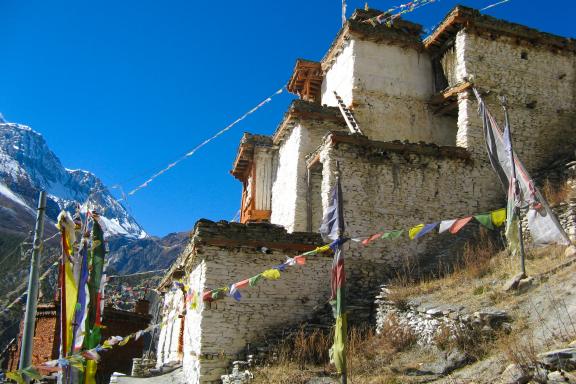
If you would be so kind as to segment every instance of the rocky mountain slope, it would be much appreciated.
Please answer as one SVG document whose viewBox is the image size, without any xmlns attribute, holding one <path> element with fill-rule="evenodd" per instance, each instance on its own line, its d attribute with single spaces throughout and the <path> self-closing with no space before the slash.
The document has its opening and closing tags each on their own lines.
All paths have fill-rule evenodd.
<svg viewBox="0 0 576 384">
<path fill-rule="evenodd" d="M 48 191 L 47 216 L 54 221 L 61 209 L 73 211 L 77 204 L 86 204 L 89 200 L 91 207 L 105 216 L 109 236 L 118 235 L 129 238 L 144 238 L 147 234 L 143 229 L 118 201 L 113 197 L 101 181 L 92 173 L 82 170 L 73 170 L 64 168 L 58 158 L 48 147 L 44 139 L 41 135 L 25 125 L 8 123 L 0 116 L 0 195 L 14 204 L 19 205 L 18 209 L 28 214 L 15 215 L 11 210 L 5 214 L 12 213 L 12 217 L 19 216 L 18 222 L 27 221 L 25 217 L 34 215 L 34 209 L 39 189 Z M 9 226 L 9 220 L 0 220 L 5 226 Z"/>
</svg>

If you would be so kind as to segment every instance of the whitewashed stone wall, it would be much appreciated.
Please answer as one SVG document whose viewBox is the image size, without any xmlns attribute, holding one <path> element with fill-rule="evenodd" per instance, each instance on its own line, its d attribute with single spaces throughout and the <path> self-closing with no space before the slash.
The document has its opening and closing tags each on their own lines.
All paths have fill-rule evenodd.
<svg viewBox="0 0 576 384">
<path fill-rule="evenodd" d="M 515 149 L 530 172 L 543 166 L 560 154 L 573 151 L 576 144 L 576 57 L 574 53 L 564 52 L 553 53 L 549 48 L 537 46 L 531 47 L 517 44 L 513 38 L 499 37 L 493 40 L 463 30 L 458 33 L 456 41 L 457 59 L 457 76 L 462 79 L 469 78 L 479 89 L 492 92 L 486 98 L 486 103 L 499 120 L 503 122 L 503 114 L 496 96 L 502 94 L 508 96 L 509 112 Z M 477 114 L 477 105 L 474 96 L 462 95 L 459 104 L 459 113 L 457 145 L 466 147 L 481 159 L 485 159 L 484 139 L 482 133 L 482 124 Z M 521 58 L 524 52 L 526 59 Z"/>
<path fill-rule="evenodd" d="M 333 92 L 336 91 L 343 100 L 346 105 L 352 105 L 353 99 L 353 94 L 355 83 L 355 73 L 354 68 L 355 54 L 354 47 L 357 40 L 351 39 L 345 42 L 331 67 L 325 74 L 321 90 L 321 103 L 324 105 L 337 106 L 336 98 Z"/>
<path fill-rule="evenodd" d="M 341 126 L 328 121 L 301 120 L 297 122 L 285 139 L 280 143 L 278 153 L 278 166 L 274 183 L 272 189 L 272 206 L 271 223 L 284 226 L 290 232 L 307 230 L 307 177 L 306 156 L 321 144 L 324 134 L 330 131 L 342 130 Z"/>
<path fill-rule="evenodd" d="M 170 319 L 165 326 L 161 327 L 159 337 L 157 356 L 157 367 L 167 363 L 181 361 L 182 355 L 178 352 L 179 344 L 179 340 L 181 325 L 181 318 L 178 316 L 182 311 L 184 307 L 184 296 L 181 290 L 173 290 L 166 292 L 164 297 L 162 315 L 162 319 Z"/>
<path fill-rule="evenodd" d="M 434 115 L 430 109 L 428 102 L 434 91 L 431 62 L 427 53 L 411 48 L 403 48 L 392 44 L 378 43 L 352 38 L 346 42 L 334 63 L 326 72 L 322 89 L 322 103 L 332 106 L 338 105 L 332 91 L 336 90 L 348 106 L 352 105 L 356 117 L 364 134 L 371 139 L 384 141 L 395 140 L 422 141 L 436 143 L 440 145 L 455 145 L 457 127 L 455 118 Z"/>
</svg>

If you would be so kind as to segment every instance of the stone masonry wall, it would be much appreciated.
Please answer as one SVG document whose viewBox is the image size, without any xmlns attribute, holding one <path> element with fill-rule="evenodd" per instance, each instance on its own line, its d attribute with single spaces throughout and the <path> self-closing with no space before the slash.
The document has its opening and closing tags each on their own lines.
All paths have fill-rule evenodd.
<svg viewBox="0 0 576 384">
<path fill-rule="evenodd" d="M 504 203 L 500 196 L 485 188 L 487 181 L 482 178 L 484 173 L 468 160 L 466 151 L 451 147 L 443 149 L 434 146 L 396 143 L 375 143 L 361 139 L 359 144 L 335 142 L 329 136 L 319 154 L 323 166 L 322 199 L 324 212 L 329 204 L 330 191 L 335 181 L 336 160 L 340 165 L 347 236 L 353 237 L 373 234 L 384 230 L 407 229 L 418 224 L 454 218 L 501 208 Z M 350 294 L 360 306 L 374 297 L 374 290 L 388 278 L 399 273 L 413 275 L 423 270 L 438 271 L 437 266 L 447 262 L 458 253 L 466 242 L 478 233 L 477 224 L 471 223 L 456 235 L 431 233 L 420 239 L 411 242 L 405 233 L 403 238 L 395 240 L 380 240 L 367 247 L 355 242 L 349 242 L 346 256 Z M 449 155 L 450 150 L 458 156 Z"/>
<path fill-rule="evenodd" d="M 502 36 L 492 39 L 477 34 L 472 31 L 462 30 L 457 35 L 456 41 L 457 61 L 457 77 L 461 80 L 469 78 L 480 91 L 491 91 L 485 98 L 487 105 L 500 122 L 503 122 L 503 114 L 497 96 L 503 94 L 507 96 L 509 105 L 509 112 L 515 150 L 527 167 L 528 171 L 533 171 L 544 166 L 558 155 L 573 151 L 576 144 L 576 55 L 570 52 L 553 52 L 545 47 L 528 47 L 517 44 L 512 38 Z M 482 125 L 477 113 L 477 103 L 473 95 L 461 94 L 459 105 L 459 115 L 457 145 L 467 148 L 480 159 L 486 159 Z"/>
<path fill-rule="evenodd" d="M 240 302 L 228 297 L 220 301 L 209 303 L 200 302 L 196 309 L 186 306 L 184 337 L 184 354 L 181 358 L 188 383 L 220 383 L 220 375 L 227 372 L 231 362 L 243 357 L 248 343 L 254 343 L 307 319 L 316 311 L 324 305 L 328 298 L 331 256 L 308 256 L 306 265 L 289 267 L 277 281 L 262 280 L 257 286 L 241 290 L 242 298 Z M 284 228 L 266 223 L 241 224 L 222 222 L 216 223 L 201 221 L 197 225 L 191 242 L 178 263 L 185 266 L 186 275 L 184 280 L 194 292 L 203 292 L 248 278 L 285 261 L 287 256 L 294 256 L 321 244 L 321 240 L 317 234 L 296 233 L 288 234 Z M 163 332 L 179 333 L 178 320 L 163 328 Z M 173 300 L 166 293 L 166 302 Z M 164 356 L 173 357 L 175 353 L 171 352 Z"/>
</svg>

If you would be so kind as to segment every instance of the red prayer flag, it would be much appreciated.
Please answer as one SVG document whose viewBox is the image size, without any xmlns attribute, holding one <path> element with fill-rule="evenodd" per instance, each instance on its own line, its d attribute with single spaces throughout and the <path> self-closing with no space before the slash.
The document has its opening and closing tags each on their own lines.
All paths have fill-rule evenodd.
<svg viewBox="0 0 576 384">
<path fill-rule="evenodd" d="M 294 257 L 295 262 L 299 265 L 304 265 L 306 263 L 306 259 L 305 256 L 298 256 Z"/>
<path fill-rule="evenodd" d="M 461 230 L 467 223 L 471 221 L 473 217 L 471 216 L 468 217 L 459 219 L 455 221 L 453 225 L 449 228 L 450 233 L 455 234 Z"/>
<path fill-rule="evenodd" d="M 235 284 L 235 287 L 238 289 L 244 288 L 248 286 L 249 284 L 249 279 L 245 279 Z"/>
<path fill-rule="evenodd" d="M 362 244 L 366 246 L 370 243 L 380 238 L 384 234 L 382 233 L 377 233 L 362 241 Z"/>
</svg>

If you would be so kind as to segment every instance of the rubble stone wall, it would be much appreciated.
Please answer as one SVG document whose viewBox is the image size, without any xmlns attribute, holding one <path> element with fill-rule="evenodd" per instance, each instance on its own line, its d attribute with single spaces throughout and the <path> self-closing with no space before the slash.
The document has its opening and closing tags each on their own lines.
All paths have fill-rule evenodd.
<svg viewBox="0 0 576 384">
<path fill-rule="evenodd" d="M 330 143 L 329 137 L 319 154 L 323 166 L 322 196 L 323 210 L 327 209 L 330 197 L 330 191 L 335 182 L 336 160 L 340 167 L 347 235 L 351 237 L 368 235 L 387 230 L 406 229 L 419 224 L 462 217 L 503 207 L 502 195 L 486 188 L 488 181 L 483 179 L 484 171 L 478 169 L 473 162 L 457 156 L 425 154 L 426 145 L 404 145 L 398 142 L 395 150 L 386 149 L 386 143 L 366 145 L 343 143 Z M 410 241 L 406 232 L 402 238 L 394 240 L 379 240 L 367 247 L 355 242 L 349 242 L 346 257 L 350 293 L 360 305 L 365 298 L 374 297 L 374 291 L 386 278 L 395 277 L 397 273 L 412 275 L 422 271 L 438 271 L 442 264 L 450 261 L 461 250 L 465 243 L 479 232 L 477 225 L 472 222 L 456 235 L 431 233 L 418 240 Z M 462 154 L 457 147 L 454 151 Z"/>
</svg>

